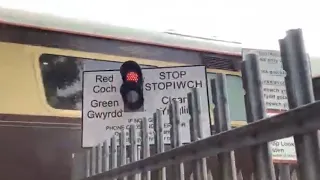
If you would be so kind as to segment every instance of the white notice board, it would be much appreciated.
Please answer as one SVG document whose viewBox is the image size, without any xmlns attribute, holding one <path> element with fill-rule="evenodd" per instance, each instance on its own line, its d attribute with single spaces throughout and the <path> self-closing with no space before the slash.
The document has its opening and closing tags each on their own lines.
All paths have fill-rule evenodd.
<svg viewBox="0 0 320 180">
<path fill-rule="evenodd" d="M 272 153 L 272 158 L 273 162 L 278 163 L 295 163 L 297 162 L 297 158 L 296 153 L 294 139 L 293 137 L 288 137 L 286 138 L 285 138 L 273 141 L 269 143 L 269 146 Z M 276 115 L 277 114 L 269 113 L 268 114 L 269 117 Z"/>
<path fill-rule="evenodd" d="M 110 139 L 112 135 L 117 134 L 124 128 L 128 131 L 131 124 L 136 124 L 137 130 L 138 143 L 141 143 L 140 134 L 140 122 L 145 116 L 149 121 L 149 139 L 151 144 L 154 144 L 153 114 L 157 109 L 161 109 L 163 114 L 164 128 L 164 143 L 170 143 L 170 131 L 168 111 L 169 98 L 176 98 L 180 104 L 181 136 L 182 143 L 190 142 L 190 137 L 189 122 L 190 116 L 188 112 L 187 92 L 188 94 L 192 88 L 198 88 L 201 102 L 201 122 L 204 137 L 210 136 L 210 123 L 208 101 L 207 83 L 206 76 L 206 70 L 205 66 L 188 66 L 184 67 L 175 67 L 142 69 L 144 80 L 144 112 L 123 112 L 123 102 L 119 91 L 122 84 L 122 79 L 119 70 L 91 71 L 84 71 L 83 76 L 83 98 L 82 121 L 82 147 L 91 147 L 103 142 L 105 140 Z"/>
<path fill-rule="evenodd" d="M 271 50 L 265 50 L 247 49 L 243 49 L 243 57 L 249 53 L 253 53 L 257 54 L 259 59 L 262 84 L 263 91 L 265 103 L 265 106 L 268 111 L 277 112 L 285 111 L 289 109 L 288 105 L 286 89 L 284 79 L 287 73 L 283 70 L 282 63 L 280 53 L 279 51 Z"/>
<path fill-rule="evenodd" d="M 246 54 L 252 53 L 256 54 L 258 57 L 260 65 L 261 80 L 266 111 L 268 116 L 272 116 L 288 110 L 289 109 L 288 105 L 286 88 L 285 83 L 285 79 L 286 73 L 283 69 L 280 53 L 279 51 L 273 50 L 249 49 L 243 49 L 242 54 L 244 60 Z M 274 162 L 286 163 L 295 162 L 296 160 L 296 155 L 293 137 L 288 137 L 283 139 L 277 140 L 269 143 L 272 153 L 272 157 Z"/>
</svg>

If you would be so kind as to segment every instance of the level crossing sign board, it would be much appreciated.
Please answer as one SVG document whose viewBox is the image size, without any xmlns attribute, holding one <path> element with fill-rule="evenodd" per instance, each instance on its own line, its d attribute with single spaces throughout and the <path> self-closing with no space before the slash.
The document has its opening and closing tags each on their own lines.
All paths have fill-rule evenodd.
<svg viewBox="0 0 320 180">
<path fill-rule="evenodd" d="M 283 70 L 282 63 L 279 51 L 271 50 L 265 50 L 247 49 L 243 49 L 243 57 L 249 53 L 253 53 L 257 54 L 259 60 L 260 66 L 261 80 L 263 91 L 264 98 L 265 102 L 265 106 L 268 111 L 279 112 L 285 111 L 289 109 L 288 106 L 287 96 L 284 78 L 286 76 L 286 72 Z"/>
<path fill-rule="evenodd" d="M 243 49 L 242 54 L 244 58 L 246 54 L 252 53 L 256 54 L 259 61 L 261 77 L 261 81 L 266 110 L 269 117 L 276 115 L 289 109 L 288 104 L 286 88 L 285 83 L 285 79 L 286 73 L 283 69 L 282 64 L 280 52 L 275 50 L 249 49 Z M 296 160 L 296 155 L 293 136 L 288 138 L 280 139 L 269 143 L 272 153 L 272 157 L 274 162 L 286 163 L 295 162 Z"/>
<path fill-rule="evenodd" d="M 189 123 L 190 117 L 188 109 L 187 93 L 193 88 L 197 88 L 200 96 L 201 116 L 200 114 L 204 138 L 210 135 L 210 122 L 206 70 L 205 66 L 185 66 L 181 67 L 151 68 L 142 69 L 144 80 L 144 87 L 143 91 L 144 95 L 144 109 L 138 112 L 124 112 L 124 104 L 120 92 L 120 87 L 123 81 L 119 70 L 91 71 L 83 71 L 83 95 L 82 118 L 82 147 L 91 147 L 111 138 L 114 134 L 118 135 L 121 130 L 125 129 L 127 133 L 127 143 L 128 141 L 128 131 L 131 124 L 136 124 L 138 141 L 140 143 L 140 126 L 141 121 L 144 117 L 148 119 L 149 123 L 149 136 L 150 144 L 154 144 L 153 114 L 157 109 L 161 109 L 164 125 L 164 143 L 170 144 L 170 128 L 168 112 L 169 102 L 170 99 L 175 99 L 179 102 L 180 108 L 179 110 L 181 123 L 181 139 L 182 143 L 186 143 L 190 142 L 190 130 Z"/>
<path fill-rule="evenodd" d="M 288 137 L 286 138 L 280 139 L 273 141 L 269 143 L 269 146 L 271 150 L 273 162 L 278 163 L 296 163 L 297 161 L 295 146 L 294 139 L 293 137 Z M 268 117 L 270 117 L 278 114 L 276 113 L 267 113 Z"/>
</svg>

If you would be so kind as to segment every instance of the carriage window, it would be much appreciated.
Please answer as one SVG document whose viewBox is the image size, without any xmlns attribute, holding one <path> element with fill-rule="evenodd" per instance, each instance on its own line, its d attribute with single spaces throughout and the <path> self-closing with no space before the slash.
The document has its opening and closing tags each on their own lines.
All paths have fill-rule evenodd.
<svg viewBox="0 0 320 180">
<path fill-rule="evenodd" d="M 64 56 L 48 54 L 43 54 L 40 58 L 40 67 L 42 74 L 42 78 L 45 91 L 46 98 L 49 105 L 56 109 L 79 110 L 82 108 L 82 72 L 85 70 L 98 70 L 115 69 L 119 69 L 122 63 L 109 61 L 88 59 L 75 57 Z M 153 66 L 141 66 L 144 68 Z"/>
<path fill-rule="evenodd" d="M 229 107 L 230 117 L 231 121 L 244 121 L 246 118 L 244 104 L 244 92 L 242 86 L 242 81 L 241 77 L 232 75 L 228 75 L 226 76 L 227 90 L 227 94 L 229 103 Z M 210 117 L 213 123 L 214 120 L 213 115 L 213 109 L 212 92 L 210 82 L 211 84 L 210 80 L 215 78 L 217 74 L 213 73 L 207 73 L 208 83 L 209 100 L 211 109 L 210 113 Z"/>
</svg>

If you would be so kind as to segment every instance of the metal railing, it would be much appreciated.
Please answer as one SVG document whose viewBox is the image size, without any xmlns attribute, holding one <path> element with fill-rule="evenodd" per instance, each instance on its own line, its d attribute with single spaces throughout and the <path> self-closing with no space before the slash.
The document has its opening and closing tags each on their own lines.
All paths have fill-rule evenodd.
<svg viewBox="0 0 320 180">
<path fill-rule="evenodd" d="M 192 180 L 210 180 L 210 172 L 207 168 L 207 162 L 209 157 L 217 156 L 220 172 L 218 180 L 234 180 L 239 179 L 236 174 L 234 150 L 245 147 L 250 147 L 253 164 L 254 180 L 276 180 L 275 173 L 268 142 L 287 137 L 294 136 L 297 157 L 299 177 L 300 180 L 320 180 L 320 154 L 318 129 L 320 129 L 320 102 L 314 102 L 310 69 L 303 43 L 301 29 L 287 31 L 287 37 L 279 41 L 283 67 L 287 74 L 285 81 L 290 110 L 273 117 L 266 117 L 260 75 L 259 63 L 256 54 L 250 54 L 245 57 L 242 68 L 243 86 L 245 92 L 245 104 L 248 124 L 231 130 L 228 103 L 228 99 L 226 91 L 226 76 L 218 73 L 216 78 L 211 80 L 211 84 L 214 106 L 215 134 L 203 139 L 200 123 L 200 98 L 196 89 L 192 89 L 188 96 L 191 143 L 182 145 L 180 138 L 179 102 L 172 100 L 169 107 L 169 116 L 171 127 L 171 149 L 166 151 L 163 141 L 163 127 L 162 114 L 159 109 L 155 111 L 153 120 L 154 128 L 154 134 L 148 133 L 149 122 L 146 118 L 141 122 L 142 138 L 141 147 L 136 143 L 136 127 L 132 125 L 129 132 L 129 138 L 130 144 L 128 149 L 125 140 L 125 130 L 121 130 L 119 144 L 117 144 L 115 135 L 108 141 L 89 150 L 85 153 L 86 164 L 84 174 L 75 173 L 74 179 L 95 180 L 123 179 L 142 180 L 189 179 L 190 177 L 185 175 L 185 162 L 190 163 Z M 148 144 L 150 135 L 154 135 L 155 143 L 152 147 Z M 284 173 L 281 180 L 290 180 L 288 173 Z M 150 147 L 154 148 L 156 153 L 150 156 Z M 74 163 L 77 167 L 80 163 Z M 75 154 L 77 158 L 80 154 Z"/>
</svg>

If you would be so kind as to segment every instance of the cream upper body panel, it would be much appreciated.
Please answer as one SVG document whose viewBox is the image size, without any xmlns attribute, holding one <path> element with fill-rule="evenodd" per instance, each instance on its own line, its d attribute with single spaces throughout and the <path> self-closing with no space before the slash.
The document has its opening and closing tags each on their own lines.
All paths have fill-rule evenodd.
<svg viewBox="0 0 320 180">
<path fill-rule="evenodd" d="M 0 113 L 7 114 L 27 114 L 34 115 L 53 116 L 76 117 L 80 117 L 81 113 L 75 110 L 66 110 L 56 109 L 50 106 L 47 102 L 45 91 L 42 80 L 42 76 L 40 68 L 39 59 L 42 54 L 52 54 L 76 57 L 111 61 L 118 62 L 123 62 L 129 60 L 136 60 L 139 64 L 148 65 L 159 67 L 174 66 L 182 66 L 187 64 L 147 59 L 119 56 L 85 52 L 46 47 L 25 45 L 12 43 L 5 43 L 1 42 L 0 47 L 1 61 L 0 72 L 4 75 L 0 76 L 0 81 L 2 85 L 0 92 L 1 101 L 6 103 L 0 103 Z M 208 72 L 217 72 L 234 75 L 238 75 L 240 73 L 221 70 L 208 69 Z"/>
</svg>

